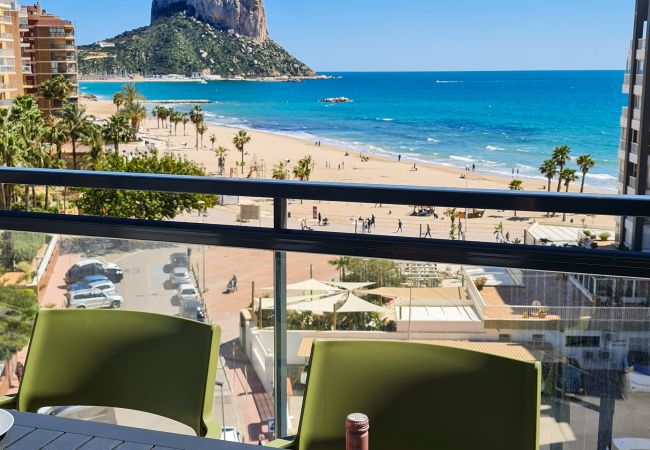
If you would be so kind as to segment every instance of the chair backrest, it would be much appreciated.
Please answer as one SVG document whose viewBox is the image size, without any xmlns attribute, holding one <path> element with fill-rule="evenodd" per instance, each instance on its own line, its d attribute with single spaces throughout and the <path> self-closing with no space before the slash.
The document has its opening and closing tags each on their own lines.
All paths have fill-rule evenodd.
<svg viewBox="0 0 650 450">
<path fill-rule="evenodd" d="M 313 349 L 298 438 L 298 450 L 337 450 L 345 448 L 345 420 L 349 413 L 364 413 L 370 418 L 370 449 L 375 450 L 393 450 L 398 449 L 421 450 L 441 449 L 494 450 L 537 450 L 541 375 L 539 363 L 528 363 L 466 350 L 416 343 L 376 341 L 315 341 Z"/>
<path fill-rule="evenodd" d="M 37 316 L 18 397 L 19 411 L 34 412 L 45 406 L 67 406 L 71 405 L 115 407 L 142 411 L 166 417 L 187 425 L 196 431 L 197 435 L 205 436 L 206 428 L 203 418 L 211 415 L 221 333 L 220 328 L 180 318 L 146 313 L 105 310 L 41 310 Z"/>
</svg>

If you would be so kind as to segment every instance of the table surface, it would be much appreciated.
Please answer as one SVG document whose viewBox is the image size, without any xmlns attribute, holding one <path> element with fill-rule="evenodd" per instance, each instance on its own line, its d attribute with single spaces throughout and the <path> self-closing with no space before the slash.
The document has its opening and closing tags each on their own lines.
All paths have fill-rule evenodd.
<svg viewBox="0 0 650 450">
<path fill-rule="evenodd" d="M 39 449 L 56 450 L 107 450 L 111 449 L 128 450 L 145 450 L 154 449 L 159 450 L 182 449 L 217 450 L 241 450 L 250 449 L 255 446 L 201 438 L 100 423 L 88 422 L 42 415 L 9 411 L 15 417 L 15 423 L 12 428 L 0 442 L 0 450 L 16 450 L 20 449 L 31 450 Z"/>
</svg>

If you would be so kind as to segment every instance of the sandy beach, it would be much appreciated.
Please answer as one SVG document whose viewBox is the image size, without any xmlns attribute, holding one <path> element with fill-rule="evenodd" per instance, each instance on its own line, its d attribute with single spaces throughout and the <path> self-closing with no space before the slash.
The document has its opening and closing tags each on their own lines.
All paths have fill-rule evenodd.
<svg viewBox="0 0 650 450">
<path fill-rule="evenodd" d="M 483 173 L 479 166 L 474 173 L 455 168 L 418 162 L 414 171 L 412 161 L 401 161 L 365 154 L 369 159 L 364 163 L 359 154 L 347 149 L 322 145 L 279 134 L 250 130 L 252 140 L 245 148 L 246 173 L 242 175 L 235 163 L 242 158 L 231 143 L 237 129 L 209 124 L 209 130 L 204 136 L 202 149 L 196 150 L 195 128 L 189 123 L 184 135 L 182 124 L 178 128 L 176 137 L 169 129 L 159 128 L 155 119 L 150 117 L 141 125 L 141 139 L 154 143 L 160 151 L 170 151 L 181 157 L 186 157 L 204 165 L 210 174 L 217 174 L 217 159 L 212 150 L 210 136 L 216 136 L 216 146 L 228 147 L 225 176 L 247 177 L 254 162 L 259 170 L 250 174 L 254 178 L 271 178 L 272 168 L 281 161 L 289 161 L 290 170 L 298 160 L 308 155 L 313 157 L 315 164 L 312 181 L 447 187 L 457 188 L 506 190 L 512 178 Z M 291 206 L 293 225 L 299 227 L 299 218 L 308 218 L 311 226 L 318 225 L 312 219 L 312 207 L 317 206 L 322 215 L 330 220 L 332 230 L 355 231 L 355 218 L 376 217 L 378 234 L 396 233 L 398 220 L 403 220 L 405 235 L 417 235 L 430 224 L 433 237 L 445 238 L 449 236 L 449 221 L 441 207 L 436 212 L 440 218 L 409 216 L 414 208 L 407 206 L 352 204 L 325 202 L 294 202 Z M 488 211 L 482 219 L 472 219 L 463 223 L 468 240 L 494 241 L 494 228 L 502 222 L 511 239 L 522 239 L 524 232 L 535 220 L 545 223 L 562 223 L 562 216 L 547 218 L 545 213 L 520 213 L 515 218 L 513 211 Z M 566 225 L 572 222 L 577 226 L 597 227 L 614 230 L 615 223 L 612 217 L 587 217 L 583 215 L 568 215 Z M 88 112 L 101 120 L 115 113 L 115 107 L 110 101 L 96 100 L 83 100 Z M 534 191 L 546 191 L 546 184 L 543 180 L 523 179 L 523 189 Z M 270 201 L 261 201 L 264 216 L 270 217 L 271 211 Z M 145 150 L 144 144 L 130 144 L 126 148 Z M 579 183 L 575 183 L 571 191 L 579 190 Z M 604 193 L 585 187 L 587 192 Z M 361 224 L 356 225 L 361 233 Z"/>
</svg>

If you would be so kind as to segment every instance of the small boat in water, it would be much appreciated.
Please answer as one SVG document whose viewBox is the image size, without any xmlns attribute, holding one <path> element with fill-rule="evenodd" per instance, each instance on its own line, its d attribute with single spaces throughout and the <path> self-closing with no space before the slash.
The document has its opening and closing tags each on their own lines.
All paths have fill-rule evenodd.
<svg viewBox="0 0 650 450">
<path fill-rule="evenodd" d="M 346 97 L 336 97 L 334 98 L 326 98 L 322 100 L 322 102 L 327 103 L 349 103 L 353 102 L 353 100 Z"/>
</svg>

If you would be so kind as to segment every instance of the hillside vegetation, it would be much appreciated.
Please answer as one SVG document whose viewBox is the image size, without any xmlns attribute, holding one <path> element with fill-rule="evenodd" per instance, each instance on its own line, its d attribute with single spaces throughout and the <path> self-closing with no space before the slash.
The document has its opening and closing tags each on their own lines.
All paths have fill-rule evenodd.
<svg viewBox="0 0 650 450">
<path fill-rule="evenodd" d="M 107 41 L 115 44 L 115 48 L 101 48 L 96 44 L 79 47 L 79 64 L 82 75 L 138 74 L 147 76 L 154 75 L 179 74 L 188 75 L 204 72 L 225 77 L 247 77 L 308 76 L 314 75 L 313 71 L 291 55 L 279 45 L 270 39 L 262 43 L 230 31 L 223 30 L 180 13 L 176 15 L 160 19 L 150 26 L 144 27 L 127 32 Z"/>
</svg>

